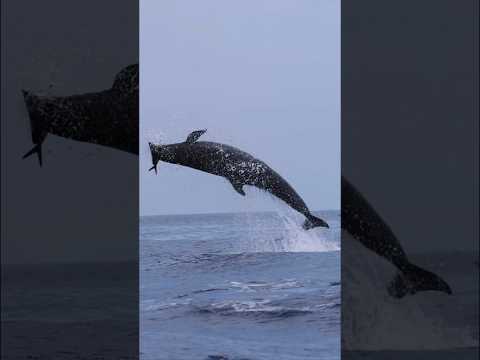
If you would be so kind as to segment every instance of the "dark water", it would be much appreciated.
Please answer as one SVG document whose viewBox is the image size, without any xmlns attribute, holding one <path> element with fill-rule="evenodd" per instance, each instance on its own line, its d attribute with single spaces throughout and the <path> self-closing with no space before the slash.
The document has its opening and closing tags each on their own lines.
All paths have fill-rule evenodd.
<svg viewBox="0 0 480 360">
<path fill-rule="evenodd" d="M 307 232 L 299 227 L 303 219 L 292 214 L 262 213 L 141 217 L 140 225 L 140 344 L 141 359 L 338 359 L 340 355 L 340 291 L 339 212 L 325 212 L 320 214 L 330 225 L 331 229 L 314 229 Z"/>
<path fill-rule="evenodd" d="M 35 265 L 2 265 L 1 274 L 1 356 L 1 360 L 38 359 L 67 359 L 71 360 L 86 359 L 138 359 L 138 262 L 116 263 L 39 264 Z"/>
</svg>

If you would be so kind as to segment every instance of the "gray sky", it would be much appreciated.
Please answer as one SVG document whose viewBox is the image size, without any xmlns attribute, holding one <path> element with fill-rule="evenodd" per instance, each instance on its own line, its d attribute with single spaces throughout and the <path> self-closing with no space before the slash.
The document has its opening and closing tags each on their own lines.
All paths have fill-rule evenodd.
<svg viewBox="0 0 480 360">
<path fill-rule="evenodd" d="M 200 139 L 226 143 L 236 146 L 263 160 L 278 172 L 296 189 L 310 208 L 315 210 L 340 208 L 340 1 L 336 0 L 254 0 L 238 1 L 206 0 L 201 2 L 177 0 L 141 0 L 140 5 L 140 55 L 141 67 L 140 120 L 141 124 L 140 193 L 140 215 L 270 210 L 279 207 L 278 202 L 247 188 L 247 198 L 239 196 L 225 179 L 187 168 L 160 162 L 158 177 L 147 171 L 151 164 L 151 159 L 146 142 L 153 140 L 167 143 L 183 141 L 192 130 L 205 128 L 209 131 Z"/>
</svg>

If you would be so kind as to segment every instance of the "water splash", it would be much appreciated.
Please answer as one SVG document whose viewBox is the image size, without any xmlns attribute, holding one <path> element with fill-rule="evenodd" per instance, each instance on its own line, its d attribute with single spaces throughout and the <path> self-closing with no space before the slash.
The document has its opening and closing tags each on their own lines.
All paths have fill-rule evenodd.
<svg viewBox="0 0 480 360">
<path fill-rule="evenodd" d="M 304 230 L 295 218 L 285 214 L 278 214 L 282 224 L 279 226 L 280 234 L 275 234 L 275 237 L 269 237 L 264 233 L 260 233 L 255 244 L 256 244 L 257 251 L 267 252 L 265 251 L 280 252 L 317 252 L 336 251 L 340 249 L 339 245 L 328 239 L 328 235 L 325 234 L 325 230 L 317 228 L 309 230 Z"/>
<path fill-rule="evenodd" d="M 330 229 L 320 228 L 316 228 L 305 231 L 302 227 L 305 218 L 279 200 L 264 192 L 248 186 L 244 188 L 247 194 L 246 199 L 246 204 L 249 209 L 256 208 L 260 201 L 264 203 L 265 198 L 269 199 L 269 205 L 275 208 L 270 217 L 260 217 L 256 214 L 252 212 L 246 213 L 246 229 L 248 242 L 247 251 L 258 252 L 321 252 L 336 251 L 340 250 L 340 225 L 338 217 L 338 224 L 331 224 Z"/>
</svg>

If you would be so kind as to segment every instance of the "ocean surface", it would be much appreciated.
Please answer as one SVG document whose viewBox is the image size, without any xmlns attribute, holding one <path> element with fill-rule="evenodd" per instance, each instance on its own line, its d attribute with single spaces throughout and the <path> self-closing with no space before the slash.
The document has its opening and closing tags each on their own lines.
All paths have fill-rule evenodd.
<svg viewBox="0 0 480 360">
<path fill-rule="evenodd" d="M 137 261 L 130 262 L 106 263 L 58 263 L 2 265 L 1 272 L 1 360 L 35 359 L 76 360 L 82 359 L 115 360 L 121 359 L 128 360 L 138 359 L 138 290 Z"/>
<path fill-rule="evenodd" d="M 171 360 L 208 359 L 212 360 L 297 359 L 340 359 L 340 213 L 335 210 L 315 213 L 329 223 L 330 229 L 318 228 L 306 231 L 301 228 L 303 217 L 289 212 L 154 216 L 140 217 L 140 345 L 141 359 L 167 359 Z"/>
</svg>

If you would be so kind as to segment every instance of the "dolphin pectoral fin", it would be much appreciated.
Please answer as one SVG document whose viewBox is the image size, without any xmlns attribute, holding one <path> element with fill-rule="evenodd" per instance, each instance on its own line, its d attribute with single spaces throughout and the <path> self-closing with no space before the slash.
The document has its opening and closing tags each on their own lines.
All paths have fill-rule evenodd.
<svg viewBox="0 0 480 360">
<path fill-rule="evenodd" d="M 245 196 L 246 194 L 243 189 L 243 184 L 237 182 L 231 181 L 230 181 L 232 185 L 236 192 L 238 192 L 240 195 Z"/>
<path fill-rule="evenodd" d="M 42 166 L 42 151 L 41 144 L 38 144 L 36 145 L 21 158 L 24 159 L 30 156 L 35 153 L 37 154 L 40 166 Z"/>
<path fill-rule="evenodd" d="M 185 142 L 189 144 L 192 144 L 196 142 L 200 137 L 202 135 L 208 130 L 204 129 L 202 130 L 200 130 L 194 131 L 188 135 L 188 136 Z"/>
</svg>

